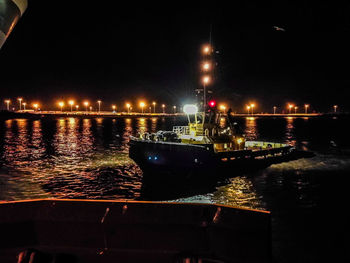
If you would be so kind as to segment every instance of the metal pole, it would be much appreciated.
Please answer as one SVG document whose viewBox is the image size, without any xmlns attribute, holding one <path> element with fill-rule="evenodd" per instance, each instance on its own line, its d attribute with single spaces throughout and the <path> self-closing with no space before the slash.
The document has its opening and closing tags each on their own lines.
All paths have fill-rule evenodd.
<svg viewBox="0 0 350 263">
<path fill-rule="evenodd" d="M 203 110 L 205 113 L 206 109 L 206 86 L 204 82 L 203 87 Z"/>
</svg>

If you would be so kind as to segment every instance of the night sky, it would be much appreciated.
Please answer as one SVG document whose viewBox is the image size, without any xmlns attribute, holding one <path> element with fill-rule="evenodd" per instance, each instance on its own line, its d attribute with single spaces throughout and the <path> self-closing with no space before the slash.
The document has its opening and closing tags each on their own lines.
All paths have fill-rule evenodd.
<svg viewBox="0 0 350 263">
<path fill-rule="evenodd" d="M 181 105 L 193 97 L 194 91 L 200 84 L 199 80 L 200 46 L 209 40 L 210 28 L 212 24 L 212 38 L 215 50 L 219 52 L 216 56 L 217 65 L 216 72 L 217 80 L 212 87 L 216 100 L 228 103 L 238 112 L 245 104 L 254 101 L 257 105 L 257 112 L 272 111 L 273 106 L 285 107 L 287 102 L 292 102 L 302 108 L 305 103 L 310 103 L 312 111 L 330 111 L 335 103 L 341 111 L 349 110 L 350 64 L 350 2 L 343 2 L 323 4 L 317 1 L 256 1 L 216 1 L 210 4 L 203 2 L 193 2 L 165 1 L 155 4 L 151 1 L 136 2 L 130 1 L 128 5 L 121 5 L 121 1 L 114 1 L 114 6 L 109 5 L 112 1 L 65 1 L 29 0 L 29 7 L 0 51 L 1 99 L 23 97 L 28 101 L 39 100 L 44 107 L 51 107 L 56 100 L 73 98 L 80 100 L 88 99 L 92 102 L 101 99 L 107 109 L 112 102 L 122 106 L 127 101 L 134 102 L 140 98 L 170 105 Z M 274 30 L 274 26 L 283 27 L 285 31 Z"/>
</svg>

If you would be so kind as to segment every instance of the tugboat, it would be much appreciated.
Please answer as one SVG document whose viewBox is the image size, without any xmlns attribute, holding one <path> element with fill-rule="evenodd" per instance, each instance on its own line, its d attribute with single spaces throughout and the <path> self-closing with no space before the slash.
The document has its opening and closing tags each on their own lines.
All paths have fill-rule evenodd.
<svg viewBox="0 0 350 263">
<path fill-rule="evenodd" d="M 232 119 L 231 114 L 223 114 L 217 111 L 215 107 L 215 102 L 211 101 L 208 105 L 212 107 L 206 112 L 198 112 L 198 107 L 195 105 L 184 105 L 184 111 L 187 115 L 188 121 L 188 126 L 174 126 L 172 131 L 159 131 L 153 134 L 143 133 L 138 137 L 130 137 L 130 143 L 129 156 L 138 164 L 143 171 L 152 171 L 153 174 L 159 171 L 183 171 L 202 172 L 222 169 L 232 168 L 243 165 L 254 165 L 254 163 L 265 162 L 271 159 L 288 156 L 293 152 L 294 148 L 290 145 L 284 143 L 257 141 L 247 141 L 237 125 Z"/>
</svg>

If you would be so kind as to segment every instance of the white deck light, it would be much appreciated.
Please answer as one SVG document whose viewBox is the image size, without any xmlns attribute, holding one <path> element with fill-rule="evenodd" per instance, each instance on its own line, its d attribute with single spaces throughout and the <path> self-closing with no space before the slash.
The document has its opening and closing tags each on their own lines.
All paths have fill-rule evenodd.
<svg viewBox="0 0 350 263">
<path fill-rule="evenodd" d="M 183 111 L 187 114 L 196 114 L 198 111 L 198 107 L 196 105 L 190 104 L 186 104 L 185 106 L 184 104 Z"/>
</svg>

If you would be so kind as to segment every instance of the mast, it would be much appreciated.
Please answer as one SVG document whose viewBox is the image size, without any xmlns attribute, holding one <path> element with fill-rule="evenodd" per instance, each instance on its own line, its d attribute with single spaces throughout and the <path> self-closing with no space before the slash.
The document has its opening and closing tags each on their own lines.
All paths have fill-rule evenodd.
<svg viewBox="0 0 350 263">
<path fill-rule="evenodd" d="M 209 40 L 208 44 L 203 45 L 202 56 L 203 59 L 201 63 L 201 70 L 203 74 L 202 76 L 201 74 L 201 79 L 203 86 L 203 112 L 207 111 L 206 110 L 207 102 L 207 87 L 212 81 L 212 73 L 214 64 L 213 61 L 212 55 L 214 50 L 212 44 L 212 24 L 210 24 Z"/>
</svg>

